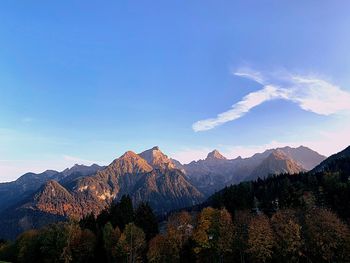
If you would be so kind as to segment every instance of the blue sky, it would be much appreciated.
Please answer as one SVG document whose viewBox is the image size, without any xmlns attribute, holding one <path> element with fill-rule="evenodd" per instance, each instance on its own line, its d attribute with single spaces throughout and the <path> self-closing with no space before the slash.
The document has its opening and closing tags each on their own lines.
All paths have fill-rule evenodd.
<svg viewBox="0 0 350 263">
<path fill-rule="evenodd" d="M 350 21 L 348 1 L 295 1 L 106 1 L 26 1 L 4 0 L 0 5 L 0 181 L 9 181 L 28 171 L 38 172 L 50 168 L 59 170 L 77 163 L 96 163 L 107 164 L 127 150 L 141 151 L 158 144 L 164 152 L 184 162 L 204 157 L 209 150 L 217 148 L 229 157 L 244 156 L 272 147 L 303 144 L 327 155 L 350 144 L 349 94 L 350 90 Z M 254 98 L 245 105 L 244 113 L 238 109 L 239 117 L 231 115 L 218 125 L 204 129 L 195 125 L 200 121 L 217 120 L 217 115 L 237 108 L 249 95 Z M 275 96 L 265 86 L 277 87 Z"/>
</svg>

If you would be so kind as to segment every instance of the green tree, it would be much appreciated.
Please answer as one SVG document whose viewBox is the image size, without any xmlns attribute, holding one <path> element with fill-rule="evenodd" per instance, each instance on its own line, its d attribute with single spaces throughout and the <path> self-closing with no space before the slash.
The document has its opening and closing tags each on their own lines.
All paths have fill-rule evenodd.
<svg viewBox="0 0 350 263">
<path fill-rule="evenodd" d="M 110 209 L 110 220 L 113 226 L 117 226 L 121 229 L 124 229 L 125 225 L 129 223 L 134 221 L 134 213 L 132 201 L 129 195 L 123 195 L 120 200 L 117 204 L 112 204 L 112 205 Z"/>
<path fill-rule="evenodd" d="M 144 202 L 140 203 L 135 213 L 135 225 L 141 228 L 144 232 L 146 236 L 146 240 L 148 241 L 152 238 L 158 234 L 158 223 L 156 217 L 153 212 L 152 208 L 150 207 L 148 203 L 142 203 Z"/>
<path fill-rule="evenodd" d="M 142 257 L 143 251 L 145 248 L 145 235 L 142 229 L 138 227 L 133 223 L 130 223 L 126 225 L 124 230 L 119 240 L 119 244 L 125 256 L 127 262 L 129 263 L 142 262 Z"/>
<path fill-rule="evenodd" d="M 119 229 L 117 226 L 114 230 L 112 224 L 109 222 L 104 226 L 103 231 L 103 238 L 104 248 L 106 253 L 106 257 L 108 262 L 112 262 L 117 258 L 119 250 L 118 243 L 121 234 Z"/>
<path fill-rule="evenodd" d="M 70 223 L 66 225 L 66 231 L 68 234 L 67 246 L 63 250 L 62 256 L 61 257 L 65 263 L 71 262 L 82 263 L 92 262 L 94 258 L 95 249 L 96 243 L 96 238 L 93 232 L 88 229 L 81 229 L 77 223 Z"/>
<path fill-rule="evenodd" d="M 95 233 L 97 232 L 97 224 L 95 216 L 93 213 L 91 213 L 85 216 L 80 220 L 79 224 L 82 229 L 88 229 Z"/>
<path fill-rule="evenodd" d="M 32 263 L 40 262 L 41 254 L 40 256 L 40 251 L 39 232 L 36 230 L 30 230 L 20 235 L 16 241 L 17 253 L 17 258 L 18 262 L 29 262 L 27 263 L 34 262 Z"/>
<path fill-rule="evenodd" d="M 48 263 L 55 263 L 62 262 L 62 256 L 64 256 L 63 252 L 65 247 L 67 247 L 68 237 L 68 233 L 66 229 L 65 223 L 59 223 L 50 225 L 43 229 L 40 235 L 41 251 L 43 262 Z"/>
<path fill-rule="evenodd" d="M 17 247 L 14 243 L 10 242 L 2 242 L 0 246 L 0 260 L 2 260 L 8 262 L 16 262 L 17 259 L 18 261 L 17 256 L 18 252 Z"/>
</svg>

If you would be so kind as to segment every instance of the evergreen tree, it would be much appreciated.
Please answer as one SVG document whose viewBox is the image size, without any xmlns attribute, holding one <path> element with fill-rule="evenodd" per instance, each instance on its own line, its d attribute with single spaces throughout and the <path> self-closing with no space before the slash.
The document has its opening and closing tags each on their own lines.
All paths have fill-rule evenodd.
<svg viewBox="0 0 350 263">
<path fill-rule="evenodd" d="M 153 212 L 152 208 L 150 207 L 148 203 L 142 203 L 144 202 L 140 203 L 135 213 L 135 225 L 141 228 L 144 232 L 146 236 L 146 240 L 148 241 L 152 238 L 158 234 L 158 223 L 156 217 Z"/>
<path fill-rule="evenodd" d="M 110 209 L 110 220 L 113 226 L 117 226 L 121 229 L 124 229 L 125 225 L 129 223 L 134 221 L 134 213 L 132 201 L 129 195 L 123 195 L 120 200 L 117 204 L 112 204 L 112 205 Z"/>
</svg>

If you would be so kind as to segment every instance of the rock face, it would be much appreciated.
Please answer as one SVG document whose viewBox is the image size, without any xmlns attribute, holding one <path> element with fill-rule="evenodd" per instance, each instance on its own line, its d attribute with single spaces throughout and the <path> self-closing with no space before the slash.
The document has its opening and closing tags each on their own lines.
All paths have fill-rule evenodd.
<svg viewBox="0 0 350 263">
<path fill-rule="evenodd" d="M 174 169 L 177 167 L 176 166 L 170 158 L 161 152 L 158 146 L 156 146 L 151 149 L 145 151 L 139 154 L 139 156 L 147 161 L 153 168 L 157 169 Z"/>
</svg>

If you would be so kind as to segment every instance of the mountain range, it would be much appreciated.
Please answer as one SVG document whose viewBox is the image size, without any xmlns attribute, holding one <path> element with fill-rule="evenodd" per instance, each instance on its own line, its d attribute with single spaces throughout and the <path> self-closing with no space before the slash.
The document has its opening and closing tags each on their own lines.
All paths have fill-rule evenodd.
<svg viewBox="0 0 350 263">
<path fill-rule="evenodd" d="M 267 150 L 262 153 L 258 153 L 249 158 L 226 159 L 217 149 L 209 153 L 206 159 L 192 162 L 188 164 L 182 164 L 178 161 L 170 158 L 157 147 L 145 151 L 138 154 L 129 150 L 107 166 L 91 165 L 93 166 L 76 165 L 61 172 L 48 170 L 40 174 L 28 173 L 22 176 L 13 182 L 0 184 L 0 237 L 13 238 L 19 233 L 31 228 L 36 228 L 51 222 L 62 220 L 69 217 L 78 219 L 90 213 L 97 214 L 112 202 L 118 200 L 124 195 L 128 194 L 136 205 L 142 201 L 147 201 L 157 214 L 163 214 L 169 211 L 198 204 L 215 192 L 226 186 L 248 180 L 266 177 L 270 174 L 288 173 L 292 174 L 310 170 L 325 160 L 325 157 L 306 147 L 301 146 L 297 148 L 287 147 Z"/>
<path fill-rule="evenodd" d="M 262 153 L 258 153 L 248 158 L 244 158 L 238 157 L 234 159 L 228 159 L 216 150 L 209 153 L 206 159 L 192 162 L 188 164 L 178 167 L 183 170 L 193 184 L 202 192 L 207 195 L 219 190 L 226 186 L 248 180 L 252 180 L 265 177 L 270 174 L 288 173 L 292 174 L 310 170 L 327 158 L 306 147 L 302 146 L 297 148 L 287 147 L 266 150 Z"/>
</svg>

